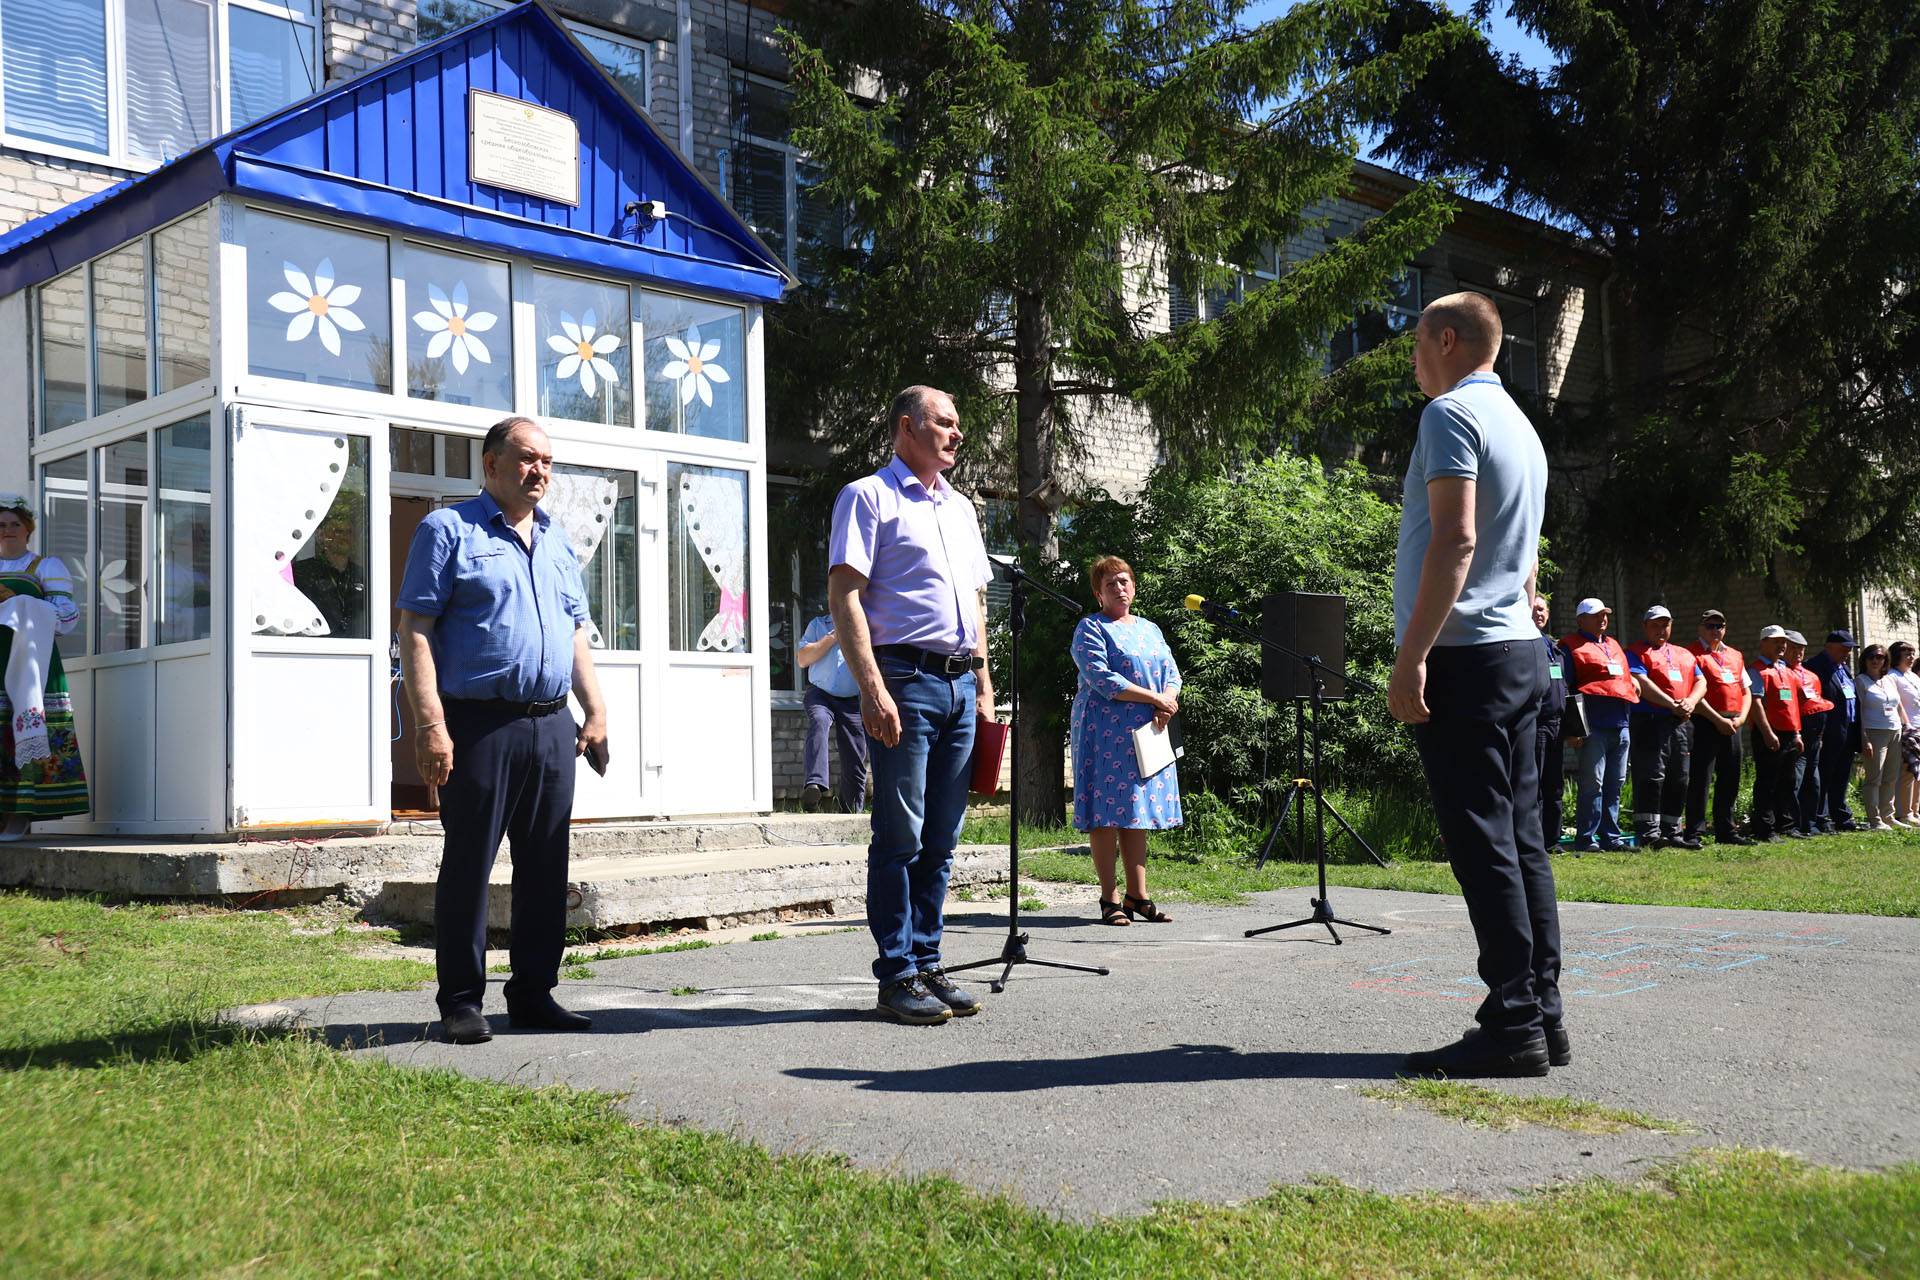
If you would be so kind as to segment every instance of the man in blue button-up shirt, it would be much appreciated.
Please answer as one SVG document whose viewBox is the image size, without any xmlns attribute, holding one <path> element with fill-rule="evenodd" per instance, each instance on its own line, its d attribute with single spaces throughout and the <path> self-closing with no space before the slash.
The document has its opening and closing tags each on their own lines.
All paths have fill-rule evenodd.
<svg viewBox="0 0 1920 1280">
<path fill-rule="evenodd" d="M 591 1025 L 586 1017 L 563 1010 L 552 998 L 563 950 L 567 867 L 576 757 L 584 753 L 598 771 L 606 767 L 606 718 L 587 638 L 588 608 L 578 563 L 564 532 L 537 506 L 547 489 L 553 461 L 549 438 L 533 421 L 515 416 L 493 426 L 483 443 L 484 490 L 472 500 L 431 513 L 415 532 L 398 596 L 403 673 L 413 712 L 416 760 L 423 780 L 438 787 L 445 846 L 435 897 L 436 961 L 444 1036 L 455 1043 L 476 1043 L 491 1038 L 483 1013 L 488 882 L 500 840 L 509 837 L 513 862 L 511 972 L 504 993 L 513 1026 L 574 1031 Z M 577 729 L 566 708 L 571 691 L 585 714 Z"/>
<path fill-rule="evenodd" d="M 1818 760 L 1818 778 L 1807 780 L 1818 787 L 1819 797 L 1814 816 L 1818 830 L 1827 832 L 1859 830 L 1847 801 L 1855 757 L 1860 747 L 1860 728 L 1856 687 L 1849 666 L 1855 646 L 1854 638 L 1844 629 L 1829 632 L 1822 652 L 1806 661 L 1805 666 L 1818 675 L 1822 683 L 1822 696 L 1834 703 L 1834 710 L 1826 716 Z"/>
</svg>

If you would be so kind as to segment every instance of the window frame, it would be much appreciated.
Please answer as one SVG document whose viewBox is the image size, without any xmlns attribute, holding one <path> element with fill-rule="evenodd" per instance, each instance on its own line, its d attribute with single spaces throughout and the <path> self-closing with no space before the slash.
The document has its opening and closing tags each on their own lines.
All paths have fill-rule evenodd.
<svg viewBox="0 0 1920 1280">
<path fill-rule="evenodd" d="M 657 59 L 654 47 L 656 42 L 644 40 L 621 31 L 563 16 L 562 23 L 573 35 L 604 39 L 640 52 L 645 60 L 646 73 L 643 79 L 643 101 L 636 105 L 651 115 L 653 79 Z M 495 13 L 504 11 L 510 5 L 494 0 L 467 0 L 472 4 L 490 9 Z M 424 45 L 464 30 L 465 26 L 452 28 L 433 38 L 418 37 L 418 45 Z M 595 64 L 605 73 L 606 67 L 594 57 Z M 592 51 L 583 44 L 582 48 L 592 58 Z"/>
<path fill-rule="evenodd" d="M 135 173 L 150 173 L 168 160 L 140 157 L 131 150 L 128 98 L 127 0 L 100 0 L 106 20 L 107 149 L 103 152 L 16 135 L 5 130 L 5 76 L 0 72 L 0 144 L 33 154 L 74 160 Z M 253 121 L 234 122 L 230 117 L 231 44 L 228 17 L 230 8 L 240 8 L 290 23 L 305 33 L 303 65 L 308 72 L 308 96 L 326 86 L 321 13 L 301 10 L 293 4 L 274 4 L 258 0 L 205 0 L 213 9 L 208 119 L 216 138 Z"/>
</svg>

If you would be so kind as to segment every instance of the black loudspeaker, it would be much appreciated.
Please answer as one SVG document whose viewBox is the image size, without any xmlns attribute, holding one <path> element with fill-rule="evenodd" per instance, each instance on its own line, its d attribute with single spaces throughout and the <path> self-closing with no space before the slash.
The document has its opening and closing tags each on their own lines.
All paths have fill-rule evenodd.
<svg viewBox="0 0 1920 1280">
<path fill-rule="evenodd" d="M 1263 600 L 1261 630 L 1263 639 L 1318 659 L 1337 671 L 1344 671 L 1345 598 L 1339 595 L 1286 592 L 1268 595 Z M 1262 693 L 1269 701 L 1311 698 L 1315 677 L 1325 681 L 1320 696 L 1325 700 L 1337 700 L 1347 696 L 1347 682 L 1342 677 L 1313 671 L 1306 664 L 1281 652 L 1262 646 Z"/>
</svg>

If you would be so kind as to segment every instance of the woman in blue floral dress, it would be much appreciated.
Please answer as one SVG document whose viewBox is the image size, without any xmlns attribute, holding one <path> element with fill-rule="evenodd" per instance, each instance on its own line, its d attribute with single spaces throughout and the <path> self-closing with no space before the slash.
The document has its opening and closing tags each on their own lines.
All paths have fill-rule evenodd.
<svg viewBox="0 0 1920 1280">
<path fill-rule="evenodd" d="M 1074 827 L 1088 834 L 1101 891 L 1102 923 L 1127 926 L 1134 917 L 1157 923 L 1171 920 L 1147 895 L 1145 878 L 1146 830 L 1175 827 L 1183 821 L 1176 766 L 1171 764 L 1149 778 L 1139 776 L 1132 733 L 1150 721 L 1163 727 L 1177 711 L 1181 675 L 1158 626 L 1130 612 L 1137 588 L 1130 566 L 1117 556 L 1103 556 L 1091 566 L 1092 586 L 1102 611 L 1078 622 L 1071 651 L 1081 677 L 1073 708 L 1071 739 L 1074 768 Z M 1124 906 L 1116 891 L 1116 849 L 1126 871 Z"/>
</svg>

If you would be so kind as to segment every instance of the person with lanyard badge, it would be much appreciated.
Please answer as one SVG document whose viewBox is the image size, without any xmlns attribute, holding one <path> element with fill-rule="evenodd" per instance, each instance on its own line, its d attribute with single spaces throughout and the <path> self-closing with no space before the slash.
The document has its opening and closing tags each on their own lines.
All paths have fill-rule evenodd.
<svg viewBox="0 0 1920 1280">
<path fill-rule="evenodd" d="M 1876 643 L 1863 650 L 1861 674 L 1856 682 L 1866 768 L 1861 787 L 1862 808 L 1870 831 L 1901 829 L 1906 825 L 1897 820 L 1896 797 L 1900 776 L 1902 730 L 1909 724 L 1897 678 L 1891 671 L 1887 650 Z"/>
<path fill-rule="evenodd" d="M 1846 630 L 1833 630 L 1827 635 L 1823 651 L 1806 661 L 1805 668 L 1820 678 L 1822 698 L 1834 706 L 1826 718 L 1819 754 L 1819 770 L 1815 781 L 1819 798 L 1815 815 L 1816 828 L 1823 833 L 1859 830 L 1847 801 L 1855 757 L 1862 743 L 1856 684 L 1848 665 L 1856 642 Z"/>
<path fill-rule="evenodd" d="M 1699 639 L 1689 646 L 1707 680 L 1707 692 L 1695 708 L 1692 751 L 1686 806 L 1683 844 L 1692 847 L 1704 835 L 1709 782 L 1713 790 L 1712 833 L 1717 844 L 1738 846 L 1752 843 L 1735 828 L 1735 811 L 1741 779 L 1741 731 L 1751 712 L 1754 698 L 1744 675 L 1744 655 L 1724 643 L 1727 624 L 1724 613 L 1710 608 L 1702 613 L 1698 629 Z"/>
<path fill-rule="evenodd" d="M 1638 840 L 1643 847 L 1660 848 L 1676 845 L 1699 849 L 1700 841 L 1687 838 L 1682 828 L 1693 736 L 1692 716 L 1708 685 L 1691 650 L 1671 644 L 1672 615 L 1663 605 L 1652 605 L 1643 615 L 1644 642 L 1630 648 L 1627 661 L 1643 699 L 1631 709 L 1630 732 Z"/>
<path fill-rule="evenodd" d="M 1818 763 L 1827 717 L 1834 705 L 1824 697 L 1818 676 L 1804 666 L 1806 642 L 1800 632 L 1788 630 L 1782 658 L 1798 690 L 1801 724 L 1800 738 L 1802 749 L 1798 769 L 1799 776 L 1794 808 L 1797 812 L 1797 826 L 1789 834 L 1808 839 L 1817 832 L 1820 797 Z"/>
<path fill-rule="evenodd" d="M 836 736 L 840 762 L 839 808 L 847 814 L 864 811 L 867 773 L 867 741 L 860 713 L 859 690 L 838 646 L 831 616 L 824 614 L 814 618 L 802 634 L 797 653 L 798 664 L 806 671 L 807 687 L 803 700 L 808 722 L 803 751 L 804 772 L 803 809 L 809 813 L 824 809 L 828 795 L 828 732 Z"/>
<path fill-rule="evenodd" d="M 1912 670 L 1920 653 L 1910 641 L 1897 641 L 1888 649 L 1893 678 L 1900 693 L 1905 725 L 1900 735 L 1901 771 L 1895 790 L 1895 827 L 1920 825 L 1920 777 L 1920 677 Z"/>
<path fill-rule="evenodd" d="M 1599 598 L 1586 598 L 1577 605 L 1576 630 L 1561 641 L 1569 663 L 1569 685 L 1583 700 L 1590 735 L 1579 746 L 1576 811 L 1577 834 L 1571 852 L 1613 851 L 1626 847 L 1619 826 L 1620 797 L 1624 785 L 1629 744 L 1628 727 L 1629 708 L 1640 700 L 1639 688 L 1628 668 L 1624 648 L 1605 635 L 1612 612 Z"/>
<path fill-rule="evenodd" d="M 1794 830 L 1797 819 L 1801 718 L 1797 679 L 1781 660 L 1788 632 L 1775 623 L 1761 630 L 1755 661 L 1749 669 L 1750 692 L 1755 704 L 1752 723 L 1755 777 L 1749 832 L 1756 842 L 1771 842 Z"/>
<path fill-rule="evenodd" d="M 1564 748 L 1567 742 L 1562 737 L 1564 711 L 1568 690 L 1565 676 L 1566 656 L 1564 650 L 1547 632 L 1549 624 L 1549 599 L 1544 595 L 1535 595 L 1531 616 L 1545 650 L 1548 667 L 1548 686 L 1540 706 L 1536 736 L 1536 760 L 1539 772 L 1543 840 L 1549 852 L 1557 852 L 1564 825 Z M 1577 748 L 1581 739 L 1570 739 Z"/>
</svg>

